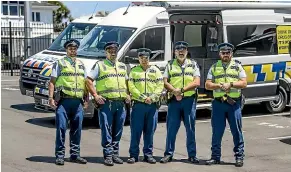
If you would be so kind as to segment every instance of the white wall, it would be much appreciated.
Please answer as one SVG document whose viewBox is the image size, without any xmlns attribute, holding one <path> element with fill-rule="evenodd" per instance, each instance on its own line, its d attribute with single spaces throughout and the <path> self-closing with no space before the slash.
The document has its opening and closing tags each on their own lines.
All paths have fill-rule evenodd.
<svg viewBox="0 0 291 172">
<path fill-rule="evenodd" d="M 52 24 L 53 22 L 53 11 L 50 9 L 45 9 L 35 8 L 33 7 L 31 11 L 32 12 L 40 12 L 40 22 L 46 23 L 48 24 Z M 29 20 L 32 21 L 32 18 Z"/>
</svg>

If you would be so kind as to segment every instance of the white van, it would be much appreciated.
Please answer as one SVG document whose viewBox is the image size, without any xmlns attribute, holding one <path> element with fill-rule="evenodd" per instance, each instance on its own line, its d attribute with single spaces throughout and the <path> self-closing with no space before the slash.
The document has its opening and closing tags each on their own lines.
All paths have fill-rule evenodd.
<svg viewBox="0 0 291 172">
<path fill-rule="evenodd" d="M 65 50 L 63 46 L 66 41 L 72 38 L 76 39 L 80 41 L 91 31 L 91 29 L 95 27 L 104 17 L 88 16 L 83 16 L 72 21 L 62 32 L 54 41 L 50 46 L 50 47 L 32 56 L 24 61 L 22 67 L 21 65 L 20 74 L 19 85 L 22 96 L 23 95 L 34 97 L 34 89 L 36 85 L 40 71 L 47 66 L 48 66 L 58 59 L 62 57 L 66 54 Z"/>
<path fill-rule="evenodd" d="M 282 51 L 286 43 L 276 45 L 278 41 L 282 41 L 282 38 L 276 37 L 278 29 L 281 30 L 289 31 L 291 23 L 291 12 L 286 10 L 291 8 L 291 3 L 249 3 L 227 2 L 167 2 L 167 7 L 147 6 L 132 6 L 128 8 L 121 8 L 116 10 L 111 13 L 101 22 L 83 39 L 78 52 L 79 59 L 83 61 L 88 71 L 90 70 L 97 60 L 101 60 L 105 58 L 103 47 L 106 42 L 111 41 L 116 41 L 120 43 L 120 49 L 117 56 L 118 60 L 125 63 L 131 67 L 138 64 L 136 50 L 141 47 L 146 47 L 153 51 L 151 56 L 150 63 L 159 66 L 161 70 L 164 70 L 166 65 L 169 60 L 173 59 L 173 42 L 183 40 L 189 42 L 189 53 L 190 57 L 196 60 L 200 67 L 201 77 L 201 85 L 199 89 L 198 109 L 211 108 L 212 93 L 204 90 L 205 77 L 211 65 L 219 59 L 217 49 L 217 45 L 222 42 L 228 42 L 232 43 L 237 47 L 233 57 L 242 63 L 247 72 L 249 86 L 243 91 L 245 104 L 257 103 L 261 102 L 265 104 L 270 112 L 278 112 L 282 111 L 290 100 L 290 89 L 291 59 L 286 49 Z M 93 115 L 93 109 L 89 108 L 87 114 Z M 166 106 L 161 106 L 160 111 L 166 110 Z"/>
</svg>

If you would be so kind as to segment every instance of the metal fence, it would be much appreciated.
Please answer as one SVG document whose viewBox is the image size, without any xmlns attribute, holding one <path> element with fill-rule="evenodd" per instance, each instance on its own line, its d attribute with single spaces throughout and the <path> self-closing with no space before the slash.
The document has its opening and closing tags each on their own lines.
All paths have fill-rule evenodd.
<svg viewBox="0 0 291 172">
<path fill-rule="evenodd" d="M 45 24 L 37 22 L 30 22 L 26 28 L 23 22 L 9 22 L 1 22 L 1 75 L 7 75 L 14 76 L 20 74 L 20 68 L 24 60 L 29 57 L 49 47 L 50 45 L 59 33 L 54 32 L 53 24 Z"/>
</svg>

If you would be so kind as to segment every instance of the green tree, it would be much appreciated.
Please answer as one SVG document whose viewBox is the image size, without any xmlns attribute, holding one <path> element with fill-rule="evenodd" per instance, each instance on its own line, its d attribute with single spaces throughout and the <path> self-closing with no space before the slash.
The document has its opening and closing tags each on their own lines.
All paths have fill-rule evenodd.
<svg viewBox="0 0 291 172">
<path fill-rule="evenodd" d="M 64 25 L 63 21 L 66 20 L 72 21 L 73 19 L 72 15 L 71 17 L 71 13 L 70 11 L 62 2 L 58 1 L 48 1 L 48 3 L 58 6 L 60 7 L 58 9 L 53 11 L 53 16 L 54 30 L 57 32 L 63 31 L 61 30 L 63 29 L 65 25 Z"/>
</svg>

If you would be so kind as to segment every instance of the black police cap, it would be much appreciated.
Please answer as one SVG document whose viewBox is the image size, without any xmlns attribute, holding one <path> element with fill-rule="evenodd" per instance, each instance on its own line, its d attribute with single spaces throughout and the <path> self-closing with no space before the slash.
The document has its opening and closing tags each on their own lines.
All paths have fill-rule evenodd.
<svg viewBox="0 0 291 172">
<path fill-rule="evenodd" d="M 105 50 L 112 47 L 117 48 L 119 48 L 119 44 L 117 42 L 113 41 L 109 42 L 107 42 L 104 47 L 104 51 Z"/>
<path fill-rule="evenodd" d="M 175 44 L 175 49 L 189 48 L 188 47 L 188 43 L 184 41 L 177 41 Z"/>
<path fill-rule="evenodd" d="M 70 46 L 74 46 L 78 48 L 80 46 L 80 42 L 78 40 L 74 39 L 69 39 L 71 40 L 66 41 L 64 45 L 64 47 L 65 49 Z"/>
<path fill-rule="evenodd" d="M 137 50 L 138 56 L 148 56 L 149 57 L 151 53 L 151 50 L 147 48 L 140 48 Z"/>
</svg>

